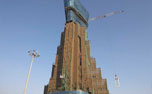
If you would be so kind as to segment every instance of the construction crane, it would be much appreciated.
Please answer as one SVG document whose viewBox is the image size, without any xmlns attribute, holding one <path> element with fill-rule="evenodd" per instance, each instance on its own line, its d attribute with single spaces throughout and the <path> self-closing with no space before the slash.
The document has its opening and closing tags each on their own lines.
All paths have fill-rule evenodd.
<svg viewBox="0 0 152 94">
<path fill-rule="evenodd" d="M 102 16 L 99 16 L 92 18 L 89 19 L 89 22 L 95 21 L 99 19 L 105 18 L 109 16 L 115 15 L 116 14 L 120 14 L 124 12 L 122 9 L 121 11 L 117 11 L 106 14 Z"/>
<path fill-rule="evenodd" d="M 90 18 L 88 22 L 96 21 L 97 20 L 108 17 L 109 16 L 115 15 L 116 14 L 120 14 L 124 12 L 122 9 L 121 11 L 117 11 L 109 13 L 104 15 L 91 18 Z M 115 87 L 119 88 L 120 86 L 120 82 L 118 77 L 116 73 L 114 77 L 115 79 L 114 78 L 115 82 Z"/>
</svg>

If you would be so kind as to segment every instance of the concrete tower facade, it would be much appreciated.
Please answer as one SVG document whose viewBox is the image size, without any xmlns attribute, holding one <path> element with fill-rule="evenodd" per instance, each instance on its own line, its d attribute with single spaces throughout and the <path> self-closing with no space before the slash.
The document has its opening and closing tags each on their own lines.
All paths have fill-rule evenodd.
<svg viewBox="0 0 152 94">
<path fill-rule="evenodd" d="M 53 66 L 52 71 L 52 75 L 50 79 L 49 84 L 45 86 L 44 94 L 109 94 L 109 92 L 107 88 L 107 81 L 101 77 L 101 70 L 100 68 L 96 68 L 96 62 L 95 58 L 91 58 L 90 53 L 90 43 L 88 39 L 87 41 L 87 36 L 86 29 L 88 25 L 86 24 L 88 20 L 87 21 L 87 17 L 82 14 L 86 15 L 88 11 L 81 9 L 85 12 L 79 13 L 79 9 L 83 8 L 77 0 L 65 0 L 65 6 L 66 14 L 71 13 L 75 13 L 75 17 L 69 15 L 74 15 L 72 14 L 66 15 L 66 24 L 64 32 L 62 32 L 61 36 L 61 40 L 60 44 L 57 49 L 57 52 L 55 64 Z M 73 7 L 67 7 L 67 1 L 68 2 L 72 5 L 71 1 L 72 2 L 77 4 L 74 4 L 82 8 L 79 8 L 77 6 L 78 10 L 78 13 L 76 13 L 77 10 Z M 81 20 L 81 22 L 79 21 L 77 20 Z M 73 11 L 71 12 L 68 11 Z"/>
</svg>

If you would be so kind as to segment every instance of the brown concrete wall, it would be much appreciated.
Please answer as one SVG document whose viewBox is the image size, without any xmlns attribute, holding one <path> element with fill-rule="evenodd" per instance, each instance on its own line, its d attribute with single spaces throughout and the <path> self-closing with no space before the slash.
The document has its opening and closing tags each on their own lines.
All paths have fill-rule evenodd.
<svg viewBox="0 0 152 94">
<path fill-rule="evenodd" d="M 96 62 L 95 58 L 91 58 L 90 55 L 90 42 L 85 38 L 86 36 L 86 28 L 82 27 L 78 24 L 76 24 L 72 22 L 68 23 L 66 23 L 66 26 L 64 32 L 62 32 L 61 37 L 60 46 L 58 46 L 57 51 L 56 60 L 54 65 L 53 66 L 52 71 L 52 75 L 49 82 L 48 87 L 48 92 L 57 91 L 62 91 L 77 90 L 81 90 L 90 92 L 94 91 L 94 94 L 108 94 L 107 84 L 106 81 L 101 78 L 101 70 L 100 68 L 96 68 Z M 61 75 L 65 76 L 64 79 L 61 79 L 60 76 Z M 99 84 L 103 82 L 105 83 L 103 84 Z"/>
</svg>

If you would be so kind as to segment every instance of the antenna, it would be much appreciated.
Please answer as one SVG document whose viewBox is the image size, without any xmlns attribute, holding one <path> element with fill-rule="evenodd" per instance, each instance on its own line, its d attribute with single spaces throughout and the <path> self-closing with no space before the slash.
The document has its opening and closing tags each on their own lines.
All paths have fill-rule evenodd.
<svg viewBox="0 0 152 94">
<path fill-rule="evenodd" d="M 121 11 L 117 11 L 106 14 L 102 16 L 100 16 L 94 17 L 89 19 L 89 22 L 95 21 L 100 19 L 105 18 L 109 16 L 115 15 L 116 14 L 120 14 L 124 12 L 122 9 Z"/>
</svg>

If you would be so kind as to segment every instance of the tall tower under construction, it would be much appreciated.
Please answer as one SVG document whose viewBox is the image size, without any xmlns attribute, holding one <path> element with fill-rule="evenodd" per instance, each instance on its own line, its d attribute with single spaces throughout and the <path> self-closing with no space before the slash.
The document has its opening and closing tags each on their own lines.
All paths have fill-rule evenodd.
<svg viewBox="0 0 152 94">
<path fill-rule="evenodd" d="M 60 44 L 57 48 L 57 51 L 55 63 L 52 68 L 52 75 L 49 81 L 48 85 L 46 85 L 44 90 L 44 94 L 109 94 L 109 92 L 107 88 L 107 83 L 106 79 L 103 79 L 101 75 L 101 70 L 100 68 L 96 68 L 96 60 L 90 56 L 90 43 L 88 39 L 87 41 L 87 34 L 86 30 L 88 26 L 89 13 L 88 12 L 82 5 L 79 0 L 64 0 L 65 11 L 66 19 L 66 23 L 65 27 L 64 32 L 61 33 L 61 39 Z"/>
</svg>

